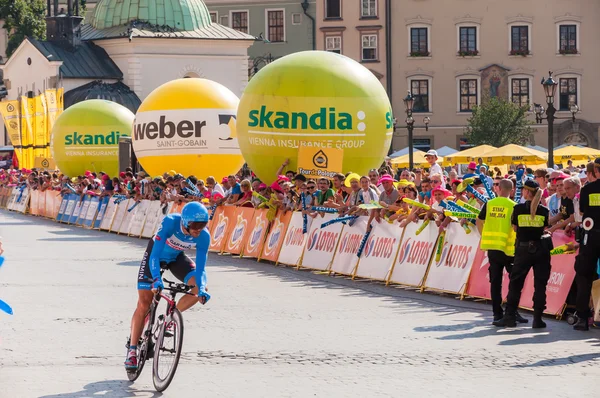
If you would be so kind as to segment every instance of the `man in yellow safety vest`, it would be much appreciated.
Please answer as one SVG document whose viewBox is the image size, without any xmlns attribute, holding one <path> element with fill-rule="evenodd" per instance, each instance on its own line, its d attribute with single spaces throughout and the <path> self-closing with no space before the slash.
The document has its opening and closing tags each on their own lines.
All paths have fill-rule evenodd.
<svg viewBox="0 0 600 398">
<path fill-rule="evenodd" d="M 490 200 L 482 207 L 477 220 L 477 226 L 482 238 L 480 248 L 488 251 L 490 289 L 494 319 L 496 321 L 503 318 L 502 299 L 502 284 L 504 267 L 510 275 L 514 259 L 516 234 L 511 224 L 513 209 L 516 203 L 509 199 L 514 186 L 511 180 L 503 179 L 494 181 L 494 190 L 500 193 L 498 197 Z M 520 323 L 525 323 L 529 321 L 516 313 L 516 320 Z"/>
</svg>

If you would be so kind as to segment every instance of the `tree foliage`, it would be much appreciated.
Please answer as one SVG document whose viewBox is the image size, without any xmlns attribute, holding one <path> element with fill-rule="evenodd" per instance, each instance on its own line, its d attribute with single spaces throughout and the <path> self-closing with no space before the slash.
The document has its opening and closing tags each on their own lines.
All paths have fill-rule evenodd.
<svg viewBox="0 0 600 398">
<path fill-rule="evenodd" d="M 527 144 L 533 132 L 531 125 L 531 121 L 527 119 L 527 113 L 530 107 L 521 107 L 511 102 L 498 98 L 490 98 L 481 105 L 476 107 L 472 112 L 472 116 L 468 120 L 468 126 L 467 139 L 469 144 L 476 145 L 486 144 L 498 147 L 513 143 L 519 145 L 523 145 Z"/>
<path fill-rule="evenodd" d="M 7 48 L 7 57 L 10 57 L 26 37 L 31 37 L 37 39 L 44 39 L 46 31 L 45 12 L 46 14 L 45 4 L 45 0 L 0 0 L 0 19 L 4 19 L 4 24 L 3 28 L 7 30 L 9 37 Z"/>
</svg>

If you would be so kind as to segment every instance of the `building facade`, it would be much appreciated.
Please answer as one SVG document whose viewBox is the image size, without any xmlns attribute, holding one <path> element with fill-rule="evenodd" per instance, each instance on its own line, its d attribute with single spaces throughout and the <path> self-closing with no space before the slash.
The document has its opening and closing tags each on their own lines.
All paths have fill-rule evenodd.
<svg viewBox="0 0 600 398">
<path fill-rule="evenodd" d="M 386 23 L 387 15 L 386 9 L 389 5 L 390 0 L 317 0 L 317 49 L 329 51 L 342 54 L 359 62 L 372 71 L 385 88 L 388 84 L 388 60 Z"/>
<path fill-rule="evenodd" d="M 459 149 L 465 145 L 465 127 L 473 107 L 492 97 L 498 97 L 524 105 L 540 103 L 546 107 L 545 95 L 540 82 L 551 69 L 558 84 L 554 104 L 558 111 L 556 116 L 564 119 L 555 121 L 554 147 L 565 143 L 587 145 L 598 148 L 600 119 L 599 106 L 595 99 L 600 88 L 599 49 L 600 27 L 596 22 L 596 16 L 600 17 L 600 3 L 593 0 L 566 1 L 556 0 L 505 1 L 485 0 L 472 1 L 394 0 L 391 5 L 393 23 L 391 27 L 393 40 L 391 44 L 393 57 L 390 61 L 393 73 L 392 102 L 398 128 L 394 136 L 393 147 L 399 149 L 408 146 L 407 130 L 402 127 L 405 117 L 403 99 L 409 89 L 415 98 L 414 115 L 417 124 L 426 116 L 431 118 L 429 132 L 422 128 L 415 128 L 413 144 L 420 149 L 437 148 L 445 145 Z M 531 144 L 548 146 L 546 121 L 536 126 Z M 569 109 L 572 102 L 580 107 L 576 122 L 571 121 Z M 535 122 L 535 114 L 529 115 Z"/>
<path fill-rule="evenodd" d="M 315 30 L 316 0 L 209 0 L 205 1 L 209 9 L 212 21 L 259 38 L 248 51 L 249 59 L 249 76 L 273 60 L 296 52 L 316 49 L 314 30 Z"/>
</svg>

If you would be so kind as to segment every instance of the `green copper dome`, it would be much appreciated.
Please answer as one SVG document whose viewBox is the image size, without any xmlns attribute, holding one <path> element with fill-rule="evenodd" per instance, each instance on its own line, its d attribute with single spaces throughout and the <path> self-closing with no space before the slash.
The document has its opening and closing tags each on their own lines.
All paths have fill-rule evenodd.
<svg viewBox="0 0 600 398">
<path fill-rule="evenodd" d="M 89 23 L 96 29 L 105 29 L 118 26 L 122 26 L 132 21 L 139 21 L 161 26 L 165 25 L 179 31 L 191 31 L 204 28 L 211 25 L 211 21 L 209 11 L 202 0 L 100 0 Z"/>
</svg>

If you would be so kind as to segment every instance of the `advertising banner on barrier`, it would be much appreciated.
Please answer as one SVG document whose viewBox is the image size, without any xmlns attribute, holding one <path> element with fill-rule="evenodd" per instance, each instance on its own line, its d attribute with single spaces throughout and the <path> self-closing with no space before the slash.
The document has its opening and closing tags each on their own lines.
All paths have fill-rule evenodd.
<svg viewBox="0 0 600 398">
<path fill-rule="evenodd" d="M 38 210 L 38 206 L 40 190 L 33 190 L 31 193 L 31 199 L 30 213 L 35 216 L 39 215 Z"/>
<path fill-rule="evenodd" d="M 330 270 L 338 274 L 353 276 L 357 265 L 359 261 L 357 254 L 359 248 L 366 230 L 367 226 L 368 217 L 359 217 L 352 226 L 348 225 L 344 226 L 340 239 L 339 245 L 334 257 Z"/>
<path fill-rule="evenodd" d="M 79 197 L 75 194 L 70 194 L 65 197 L 68 201 L 61 221 L 67 223 L 69 222 L 79 200 Z"/>
<path fill-rule="evenodd" d="M 45 204 L 44 213 L 45 217 L 53 218 L 57 215 L 54 214 L 55 203 L 54 203 L 56 198 L 59 193 L 58 191 L 49 190 L 45 190 Z"/>
<path fill-rule="evenodd" d="M 71 215 L 68 220 L 69 225 L 70 224 L 75 224 L 80 214 L 82 205 L 82 201 L 78 195 L 75 195 L 75 206 L 73 211 Z"/>
<path fill-rule="evenodd" d="M 487 251 L 484 251 L 478 248 L 471 269 L 465 294 L 472 297 L 491 299 L 489 275 L 489 260 L 487 255 Z M 506 270 L 504 272 L 506 275 Z"/>
<path fill-rule="evenodd" d="M 264 244 L 262 253 L 259 259 L 259 261 L 264 259 L 269 261 L 276 262 L 280 252 L 292 216 L 292 212 L 288 212 L 284 213 L 279 211 L 274 221 L 272 222 L 270 230 Z"/>
<path fill-rule="evenodd" d="M 127 210 L 129 207 L 129 203 L 132 199 L 124 200 L 116 205 L 116 209 L 109 231 L 114 232 L 119 232 L 124 220 L 126 216 Z"/>
<path fill-rule="evenodd" d="M 309 233 L 303 234 L 303 220 L 302 213 L 298 212 L 294 212 L 289 222 L 286 234 L 281 247 L 277 261 L 277 263 L 292 266 L 297 266 L 300 261 Z M 313 219 L 309 216 L 307 229 L 310 231 L 312 226 Z"/>
<path fill-rule="evenodd" d="M 134 208 L 135 213 L 130 223 L 128 233 L 129 236 L 141 237 L 142 231 L 147 214 L 147 212 L 150 206 L 150 200 L 143 200 L 139 202 L 135 209 Z"/>
<path fill-rule="evenodd" d="M 76 225 L 83 225 L 83 223 L 87 214 L 87 213 L 91 199 L 90 197 L 86 196 L 85 195 L 81 203 L 81 208 L 79 212 L 79 215 L 76 221 L 75 220 Z"/>
<path fill-rule="evenodd" d="M 157 223 L 159 219 L 159 213 L 162 214 L 162 209 L 160 201 L 151 201 L 148 209 L 146 213 L 146 219 L 143 227 L 141 237 L 151 238 L 152 237 Z"/>
<path fill-rule="evenodd" d="M 437 261 L 435 255 L 431 262 L 424 285 L 427 289 L 431 289 L 460 294 L 464 291 L 469 275 L 472 266 L 479 246 L 480 236 L 477 230 L 473 229 L 468 235 L 458 223 L 451 223 L 446 227 L 445 239 L 442 248 L 441 255 Z"/>
<path fill-rule="evenodd" d="M 389 282 L 418 287 L 422 287 L 430 261 L 435 250 L 435 245 L 438 235 L 438 228 L 434 222 L 430 222 L 417 236 L 416 233 L 423 224 L 423 220 L 417 223 L 411 222 L 406 227 L 394 267 L 389 278 Z"/>
<path fill-rule="evenodd" d="M 161 207 L 161 211 L 158 214 L 158 219 L 154 228 L 153 235 L 155 235 L 158 231 L 162 224 L 162 222 L 166 215 L 170 214 L 170 211 L 173 204 L 174 203 L 170 202 L 167 205 L 166 209 L 165 209 Z M 212 231 L 212 222 L 211 220 L 207 225 L 209 229 L 209 231 Z"/>
<path fill-rule="evenodd" d="M 258 258 L 261 254 L 267 233 L 269 223 L 267 219 L 267 209 L 256 209 L 248 225 L 249 233 L 248 237 L 243 244 L 243 251 L 242 253 L 244 257 L 253 258 Z"/>
<path fill-rule="evenodd" d="M 80 219 L 83 219 L 82 225 L 87 228 L 91 228 L 95 218 L 97 214 L 100 201 L 98 197 L 96 196 L 90 198 L 89 203 L 88 209 L 84 216 L 82 212 Z"/>
<path fill-rule="evenodd" d="M 59 208 L 58 213 L 56 217 L 56 221 L 61 222 L 66 211 L 67 203 L 68 203 L 69 195 L 66 195 L 61 197 L 61 203 Z"/>
<path fill-rule="evenodd" d="M 234 214 L 235 216 L 236 207 L 232 206 L 219 206 L 213 218 L 213 222 L 211 236 L 211 243 L 209 249 L 211 251 L 220 253 L 222 252 L 226 242 L 228 229 L 231 223 L 235 223 Z"/>
<path fill-rule="evenodd" d="M 551 272 L 546 291 L 547 300 L 545 313 L 552 314 L 557 314 L 561 313 L 574 280 L 575 276 L 574 266 L 575 262 L 576 254 L 563 254 L 551 256 Z M 520 306 L 529 309 L 533 308 L 533 299 L 534 285 L 533 270 L 531 270 L 525 282 L 521 297 Z M 561 229 L 552 234 L 553 243 L 555 247 L 574 241 L 574 237 L 567 237 Z M 508 285 L 506 278 L 504 282 Z"/>
<path fill-rule="evenodd" d="M 114 222 L 114 218 L 118 209 L 118 207 L 115 201 L 114 197 L 109 200 L 106 208 L 99 227 L 100 230 L 110 230 Z"/>
<path fill-rule="evenodd" d="M 45 192 L 40 192 L 38 200 L 38 215 L 44 217 L 46 217 L 46 199 L 47 197 L 46 192 L 50 192 L 48 191 L 43 191 Z"/>
<path fill-rule="evenodd" d="M 25 188 L 22 193 L 22 194 L 17 195 L 16 206 L 15 210 L 24 214 L 27 212 L 29 205 L 31 190 L 28 189 L 30 188 Z"/>
<path fill-rule="evenodd" d="M 10 210 L 14 210 L 14 204 L 17 196 L 18 190 L 16 187 L 12 187 L 11 190 L 10 196 L 7 203 L 7 208 Z"/>
<path fill-rule="evenodd" d="M 338 215 L 325 213 L 324 216 L 318 215 L 313 219 L 309 230 L 306 244 L 303 251 L 301 266 L 307 268 L 325 271 L 329 269 L 338 245 L 344 225 L 340 222 L 321 228 L 321 225 L 338 217 Z"/>
<path fill-rule="evenodd" d="M 95 219 L 92 226 L 93 229 L 99 229 L 104 217 L 110 198 L 111 197 L 104 197 L 99 201 L 98 206 L 98 211 Z"/>
<path fill-rule="evenodd" d="M 382 219 L 381 223 L 373 222 L 373 228 L 365 246 L 356 271 L 356 276 L 371 279 L 384 281 L 388 279 L 389 273 L 396 258 L 403 232 L 398 223 L 390 224 Z"/>
<path fill-rule="evenodd" d="M 232 222 L 229 223 L 226 238 L 226 243 L 223 251 L 233 255 L 237 255 L 241 254 L 244 243 L 246 242 L 250 233 L 249 222 L 253 217 L 255 211 L 254 208 L 238 207 L 234 214 Z"/>
<path fill-rule="evenodd" d="M 124 218 L 118 230 L 118 234 L 122 234 L 129 235 L 129 230 L 131 223 L 134 218 L 140 204 L 136 202 L 135 199 L 129 199 L 124 216 Z"/>
</svg>

